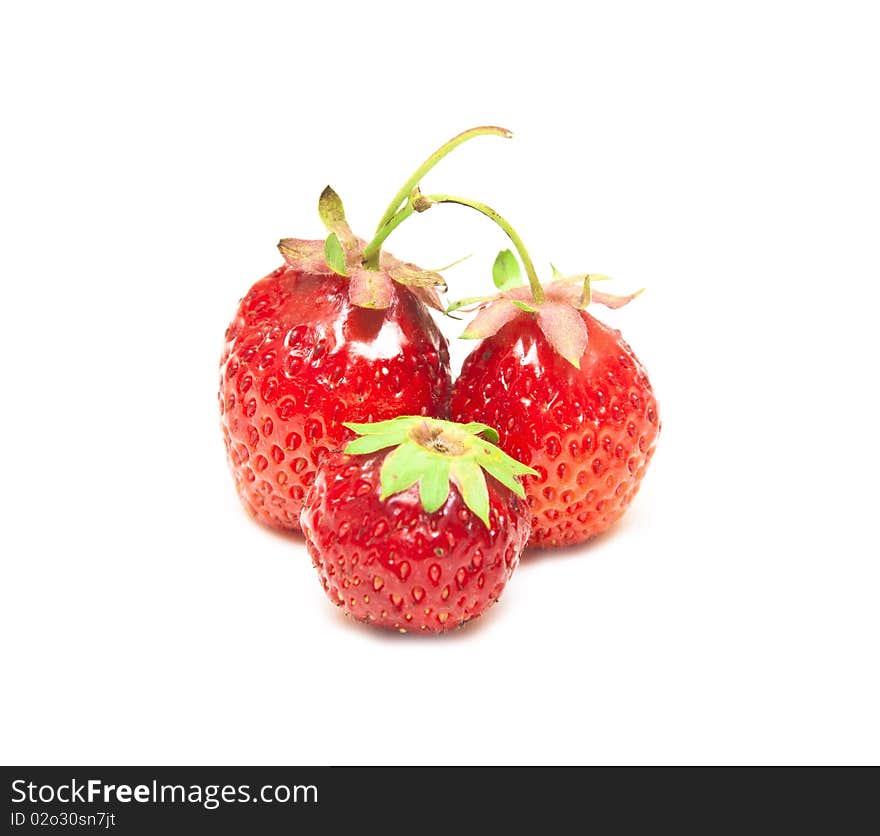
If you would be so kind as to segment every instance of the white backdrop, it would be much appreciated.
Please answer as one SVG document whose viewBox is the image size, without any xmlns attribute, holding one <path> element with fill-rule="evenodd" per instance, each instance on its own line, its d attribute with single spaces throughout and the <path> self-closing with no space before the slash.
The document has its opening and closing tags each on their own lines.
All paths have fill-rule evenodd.
<svg viewBox="0 0 880 836">
<path fill-rule="evenodd" d="M 868 3 L 445 3 L 430 13 L 419 3 L 99 3 L 6 5 L 0 20 L 2 99 L 2 533 L 0 759 L 8 763 L 622 763 L 877 762 L 880 757 L 876 521 L 878 231 L 880 182 L 875 9 Z M 274 245 L 281 236 L 319 237 L 316 197 L 328 181 L 341 193 L 355 231 L 368 232 L 405 176 L 439 143 L 466 127 L 487 122 L 510 127 L 516 139 L 475 139 L 431 172 L 425 187 L 485 199 L 514 221 L 539 265 L 611 273 L 617 290 L 649 289 L 626 310 L 598 314 L 621 329 L 652 375 L 664 426 L 655 460 L 632 511 L 610 535 L 580 548 L 528 555 L 493 612 L 459 633 L 433 640 L 377 634 L 346 621 L 325 599 L 301 543 L 258 527 L 239 508 L 225 464 L 216 408 L 217 365 L 225 326 L 249 284 L 280 263 Z M 443 206 L 410 221 L 388 241 L 391 252 L 431 267 L 477 253 L 447 275 L 455 297 L 488 290 L 491 260 L 506 240 L 489 222 L 463 208 Z"/>
</svg>

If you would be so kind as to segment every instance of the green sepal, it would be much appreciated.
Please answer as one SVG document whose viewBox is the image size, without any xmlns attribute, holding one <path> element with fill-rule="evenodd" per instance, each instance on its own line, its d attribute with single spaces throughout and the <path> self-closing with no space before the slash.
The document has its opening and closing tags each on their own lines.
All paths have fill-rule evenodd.
<svg viewBox="0 0 880 836">
<path fill-rule="evenodd" d="M 348 422 L 344 422 L 343 426 L 351 430 L 360 436 L 349 443 L 344 450 L 348 454 L 357 455 L 371 453 L 381 449 L 402 444 L 407 439 L 410 424 L 406 418 L 399 418 L 369 424 Z"/>
<path fill-rule="evenodd" d="M 327 230 L 335 233 L 348 244 L 347 238 L 354 237 L 347 222 L 342 201 L 338 194 L 328 185 L 322 192 L 319 198 L 318 209 L 319 215 Z"/>
<path fill-rule="evenodd" d="M 391 446 L 395 446 L 401 444 L 401 439 L 395 434 L 389 433 L 359 437 L 348 444 L 345 449 L 346 453 L 354 455 L 368 454 Z"/>
<path fill-rule="evenodd" d="M 345 253 L 337 235 L 334 231 L 327 238 L 325 242 L 324 251 L 325 261 L 332 271 L 343 277 L 348 277 L 346 265 Z"/>
<path fill-rule="evenodd" d="M 521 270 L 519 262 L 516 257 L 510 249 L 506 249 L 499 252 L 493 265 L 493 281 L 496 287 L 501 291 L 509 290 L 521 286 L 523 282 Z"/>
<path fill-rule="evenodd" d="M 421 475 L 419 487 L 421 502 L 424 510 L 428 513 L 433 513 L 440 509 L 446 501 L 449 491 L 449 465 L 448 461 L 441 459 Z"/>
<path fill-rule="evenodd" d="M 450 477 L 454 480 L 467 507 L 488 527 L 489 523 L 488 517 L 489 503 L 488 489 L 483 470 L 477 462 L 468 458 L 455 458 L 449 464 Z"/>
<path fill-rule="evenodd" d="M 480 296 L 478 297 L 467 297 L 452 303 L 446 308 L 446 314 L 450 313 L 464 307 L 475 304 L 486 302 L 496 297 L 492 296 Z"/>
<path fill-rule="evenodd" d="M 367 423 L 343 422 L 343 426 L 351 430 L 359 435 L 380 435 L 389 432 L 400 432 L 400 442 L 406 437 L 407 430 L 411 423 L 412 416 L 399 416 L 395 418 L 377 422 Z"/>
<path fill-rule="evenodd" d="M 588 273 L 584 278 L 583 287 L 579 307 L 582 310 L 586 310 L 592 300 L 591 277 Z"/>
<path fill-rule="evenodd" d="M 473 257 L 473 254 L 467 254 L 446 265 L 442 267 L 434 268 L 431 272 L 441 273 L 464 262 Z"/>
<path fill-rule="evenodd" d="M 497 480 L 515 493 L 521 498 L 525 498 L 525 492 L 521 483 L 515 476 L 532 475 L 538 476 L 538 472 L 524 465 L 502 452 L 501 457 L 491 454 L 480 457 L 479 462 L 482 468 Z"/>
<path fill-rule="evenodd" d="M 608 281 L 612 277 L 602 274 L 584 274 L 586 275 L 568 277 L 567 281 L 578 281 L 582 279 L 583 283 L 581 296 L 577 306 L 579 310 L 585 310 L 591 303 L 593 299 L 592 283 L 598 281 Z"/>
<path fill-rule="evenodd" d="M 497 430 L 490 426 L 479 422 L 471 422 L 461 425 L 465 430 L 475 435 L 481 435 L 494 444 L 498 444 L 499 436 Z"/>
<path fill-rule="evenodd" d="M 320 218 L 327 228 L 332 231 L 340 223 L 346 223 L 344 208 L 341 199 L 337 193 L 328 185 L 324 189 L 319 198 L 318 210 Z"/>
<path fill-rule="evenodd" d="M 534 313 L 539 309 L 523 301 L 519 300 L 510 300 L 514 306 L 526 312 Z"/>
<path fill-rule="evenodd" d="M 413 442 L 409 441 L 398 446 L 387 455 L 382 465 L 381 472 L 381 492 L 380 499 L 384 500 L 391 495 L 401 492 L 412 486 L 422 478 L 424 472 L 431 468 L 427 459 L 431 454 Z"/>
</svg>

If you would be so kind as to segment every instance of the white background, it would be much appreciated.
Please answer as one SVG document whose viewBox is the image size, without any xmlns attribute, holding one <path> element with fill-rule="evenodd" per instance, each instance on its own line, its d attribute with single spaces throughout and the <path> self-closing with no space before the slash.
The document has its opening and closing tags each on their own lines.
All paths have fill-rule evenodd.
<svg viewBox="0 0 880 836">
<path fill-rule="evenodd" d="M 0 27 L 2 85 L 2 552 L 0 759 L 8 763 L 747 763 L 876 762 L 880 759 L 877 534 L 877 320 L 880 213 L 877 23 L 871 3 L 537 3 L 35 3 L 4 6 Z M 648 292 L 626 310 L 600 315 L 620 327 L 651 372 L 664 424 L 656 457 L 636 504 L 613 533 L 583 548 L 527 556 L 502 601 L 482 622 L 439 640 L 382 635 L 348 622 L 326 601 L 300 542 L 258 527 L 240 509 L 225 466 L 216 406 L 217 365 L 225 326 L 248 285 L 280 263 L 274 245 L 281 236 L 319 237 L 316 196 L 328 181 L 343 195 L 354 229 L 366 235 L 397 187 L 429 151 L 460 129 L 487 122 L 510 127 L 516 139 L 475 139 L 428 176 L 426 188 L 485 199 L 514 221 L 539 265 L 610 273 L 620 292 L 647 285 Z M 433 268 L 472 251 L 478 256 L 447 274 L 455 297 L 488 289 L 489 265 L 505 238 L 486 219 L 446 205 L 409 221 L 388 243 L 393 252 Z"/>
</svg>

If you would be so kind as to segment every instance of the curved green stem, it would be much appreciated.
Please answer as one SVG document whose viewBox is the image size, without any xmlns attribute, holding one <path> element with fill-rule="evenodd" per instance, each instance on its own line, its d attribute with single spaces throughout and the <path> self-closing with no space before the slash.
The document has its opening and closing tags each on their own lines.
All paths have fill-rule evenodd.
<svg viewBox="0 0 880 836">
<path fill-rule="evenodd" d="M 401 205 L 408 199 L 411 193 L 421 180 L 436 164 L 457 147 L 470 139 L 484 135 L 495 135 L 509 138 L 513 136 L 512 132 L 504 128 L 493 126 L 480 126 L 465 131 L 452 138 L 429 156 L 396 193 L 377 226 L 377 235 L 396 214 Z"/>
<path fill-rule="evenodd" d="M 456 196 L 440 194 L 428 195 L 425 199 L 433 203 L 453 203 L 471 208 L 486 216 L 500 227 L 507 235 L 513 244 L 524 266 L 528 279 L 534 302 L 540 305 L 544 300 L 544 293 L 530 256 L 521 238 L 507 220 L 493 209 L 485 204 Z"/>
<path fill-rule="evenodd" d="M 442 194 L 433 194 L 420 198 L 428 206 L 439 203 L 452 203 L 472 208 L 489 218 L 505 232 L 513 244 L 524 266 L 535 304 L 541 304 L 544 300 L 544 293 L 531 258 L 524 243 L 511 224 L 496 211 L 487 205 L 458 196 Z M 363 253 L 363 265 L 369 269 L 378 270 L 381 247 L 392 232 L 405 220 L 417 211 L 410 200 L 401 210 L 394 215 L 380 228 L 372 241 L 368 244 Z"/>
</svg>

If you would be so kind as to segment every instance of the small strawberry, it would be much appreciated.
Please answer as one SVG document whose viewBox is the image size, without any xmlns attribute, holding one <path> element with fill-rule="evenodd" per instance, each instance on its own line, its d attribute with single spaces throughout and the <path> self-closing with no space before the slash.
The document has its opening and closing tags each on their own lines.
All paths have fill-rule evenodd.
<svg viewBox="0 0 880 836">
<path fill-rule="evenodd" d="M 443 309 L 434 287 L 445 286 L 441 275 L 400 261 L 380 250 L 387 236 L 406 218 L 425 209 L 418 188 L 419 179 L 450 151 L 472 137 L 488 134 L 510 136 L 503 128 L 475 128 L 452 139 L 426 160 L 395 196 L 370 244 L 354 236 L 346 221 L 341 200 L 329 186 L 320 196 L 319 213 L 330 234 L 324 242 L 284 238 L 278 246 L 286 263 L 255 284 L 245 296 L 229 328 L 221 362 L 220 413 L 227 455 L 239 495 L 257 520 L 282 528 L 297 529 L 301 507 L 322 456 L 351 436 L 342 425 L 343 419 L 369 422 L 401 414 L 446 415 L 451 384 L 447 343 L 424 306 Z"/>
<path fill-rule="evenodd" d="M 500 294 L 489 299 L 465 300 L 482 308 L 462 337 L 483 340 L 466 359 L 453 390 L 451 413 L 454 421 L 481 421 L 498 428 L 501 447 L 515 458 L 535 468 L 537 475 L 523 480 L 533 516 L 531 543 L 540 546 L 570 545 L 602 533 L 623 514 L 637 492 L 655 448 L 660 425 L 655 398 L 645 370 L 620 334 L 585 312 L 591 301 L 617 309 L 639 295 L 619 296 L 592 291 L 592 282 L 607 277 L 594 275 L 563 277 L 554 269 L 554 280 L 545 287 L 540 284 L 525 247 L 506 221 L 481 204 L 471 204 L 501 224 L 517 248 L 528 275 L 530 287 L 522 287 L 518 262 L 510 250 L 499 253 L 493 272 Z"/>
<path fill-rule="evenodd" d="M 412 415 L 372 424 L 345 424 L 362 436 L 349 443 L 344 453 L 334 453 L 323 460 L 300 518 L 309 551 L 329 599 L 353 617 L 379 627 L 406 631 L 444 632 L 480 615 L 499 598 L 518 561 L 529 535 L 529 514 L 517 476 L 535 472 L 515 461 L 490 442 L 498 440 L 496 431 L 480 423 L 459 424 Z"/>
</svg>

